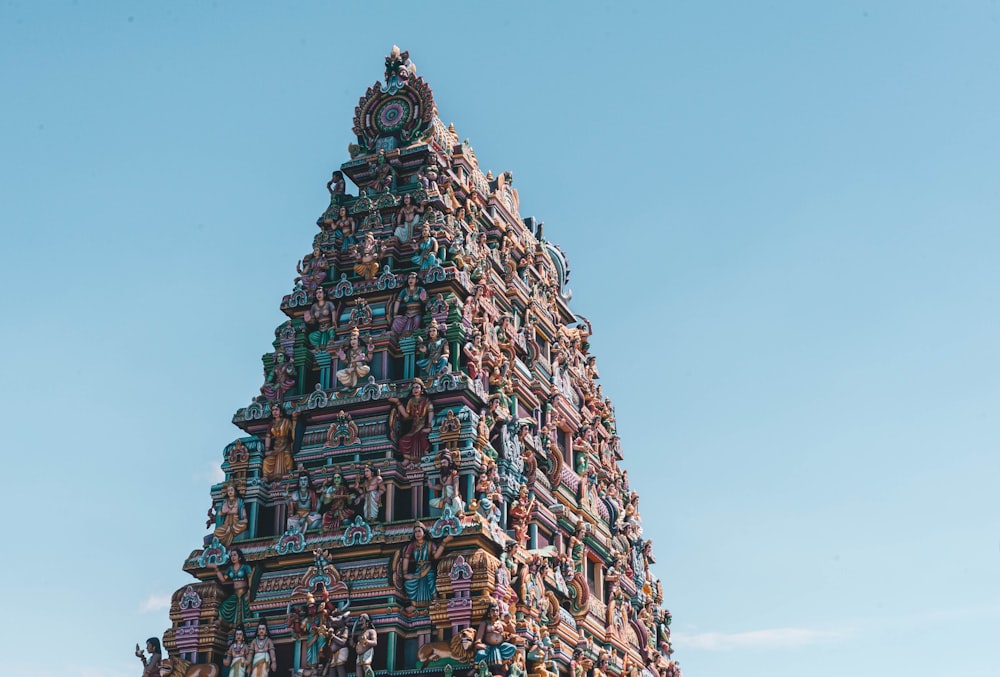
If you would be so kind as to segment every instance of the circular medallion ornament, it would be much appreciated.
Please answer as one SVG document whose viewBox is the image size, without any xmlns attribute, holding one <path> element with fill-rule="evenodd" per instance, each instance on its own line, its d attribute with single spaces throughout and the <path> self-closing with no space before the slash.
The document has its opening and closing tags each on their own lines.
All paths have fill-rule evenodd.
<svg viewBox="0 0 1000 677">
<path fill-rule="evenodd" d="M 375 123 L 380 133 L 385 134 L 391 134 L 398 131 L 403 128 L 406 123 L 410 121 L 412 109 L 410 102 L 402 97 L 392 97 L 381 104 L 378 108 L 375 115 Z"/>
</svg>

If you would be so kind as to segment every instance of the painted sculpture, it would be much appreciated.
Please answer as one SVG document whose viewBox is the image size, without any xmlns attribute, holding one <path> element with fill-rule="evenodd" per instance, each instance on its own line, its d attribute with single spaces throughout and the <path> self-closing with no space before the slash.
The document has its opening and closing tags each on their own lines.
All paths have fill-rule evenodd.
<svg viewBox="0 0 1000 677">
<path fill-rule="evenodd" d="M 142 655 L 145 675 L 217 675 L 222 667 L 237 677 L 289 674 L 304 677 L 389 676 L 416 668 L 435 677 L 475 674 L 481 677 L 680 677 L 670 638 L 671 615 L 662 606 L 665 593 L 635 490 L 630 487 L 612 402 L 604 392 L 590 340 L 595 328 L 570 308 L 569 266 L 565 253 L 546 238 L 555 230 L 522 215 L 511 172 L 482 169 L 471 143 L 439 119 L 433 93 L 406 52 L 395 47 L 386 58 L 384 77 L 366 90 L 354 113 L 350 158 L 330 176 L 316 231 L 294 234 L 311 253 L 289 265 L 298 275 L 280 307 L 285 316 L 265 354 L 261 392 L 232 419 L 244 433 L 223 455 L 224 480 L 214 485 L 206 532 L 183 566 L 196 579 L 174 595 L 163 648 L 151 639 Z"/>
</svg>

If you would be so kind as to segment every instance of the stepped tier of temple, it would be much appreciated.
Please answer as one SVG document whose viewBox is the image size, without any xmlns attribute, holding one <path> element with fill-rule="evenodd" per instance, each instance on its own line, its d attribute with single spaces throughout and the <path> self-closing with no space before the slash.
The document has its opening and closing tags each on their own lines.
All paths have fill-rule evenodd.
<svg viewBox="0 0 1000 677">
<path fill-rule="evenodd" d="M 588 321 L 571 310 L 567 259 L 533 218 L 522 218 L 511 172 L 484 173 L 471 146 L 439 119 L 432 92 L 404 53 L 395 47 L 385 61 L 385 78 L 368 88 L 355 110 L 350 157 L 326 184 L 331 198 L 280 310 L 287 316 L 263 360 L 265 375 L 259 394 L 232 419 L 244 433 L 222 452 L 225 481 L 213 487 L 207 537 L 183 564 L 195 581 L 174 593 L 164 644 L 171 658 L 143 658 L 148 674 L 317 675 L 433 673 L 554 677 L 676 675 L 661 582 L 651 571 L 652 543 L 643 534 L 638 495 L 630 489 L 611 401 L 602 392 Z"/>
</svg>

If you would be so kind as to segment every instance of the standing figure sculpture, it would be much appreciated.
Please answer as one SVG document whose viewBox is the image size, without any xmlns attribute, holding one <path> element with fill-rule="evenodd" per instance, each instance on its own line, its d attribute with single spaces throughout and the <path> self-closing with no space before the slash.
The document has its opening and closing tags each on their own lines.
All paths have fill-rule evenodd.
<svg viewBox="0 0 1000 677">
<path fill-rule="evenodd" d="M 409 601 L 408 612 L 415 612 L 417 604 L 425 605 L 431 601 L 437 593 L 436 580 L 436 561 L 443 554 L 446 544 L 453 538 L 450 534 L 439 544 L 435 544 L 429 537 L 425 526 L 419 521 L 414 524 L 412 540 L 404 547 L 402 559 L 403 582 L 406 596 Z M 409 571 L 412 563 L 414 571 Z"/>
<path fill-rule="evenodd" d="M 370 524 L 378 521 L 380 510 L 382 506 L 382 499 L 386 493 L 385 485 L 379 470 L 370 463 L 364 467 L 361 475 L 356 478 L 355 489 L 357 495 L 356 502 L 361 504 L 363 518 Z"/>
<path fill-rule="evenodd" d="M 419 276 L 414 272 L 410 272 L 407 276 L 406 287 L 399 292 L 393 304 L 393 317 L 390 329 L 392 334 L 398 337 L 411 334 L 422 325 L 424 308 L 428 298 L 426 290 L 417 284 Z"/>
<path fill-rule="evenodd" d="M 274 644 L 269 635 L 269 631 L 266 622 L 262 621 L 257 624 L 256 635 L 251 643 L 252 659 L 250 677 L 269 677 L 271 671 L 277 671 L 276 653 Z"/>
<path fill-rule="evenodd" d="M 422 338 L 418 338 L 418 352 L 425 356 L 416 360 L 416 364 L 421 370 L 423 375 L 430 379 L 436 380 L 439 376 L 450 373 L 450 352 L 446 336 L 441 336 L 438 322 L 432 319 L 429 329 L 426 342 Z"/>
<path fill-rule="evenodd" d="M 347 390 L 355 388 L 359 380 L 367 377 L 370 372 L 369 364 L 374 347 L 369 338 L 365 346 L 361 346 L 359 330 L 355 327 L 351 331 L 347 342 L 338 349 L 338 357 L 344 366 L 336 372 L 337 379 L 343 388 Z"/>
<path fill-rule="evenodd" d="M 357 655 L 356 670 L 356 677 L 369 677 L 374 674 L 371 668 L 374 656 L 374 650 L 377 645 L 377 632 L 371 619 L 367 612 L 359 616 L 357 629 L 361 632 L 360 636 L 356 639 L 354 647 Z"/>
<path fill-rule="evenodd" d="M 271 409 L 273 420 L 271 427 L 265 438 L 265 454 L 262 465 L 262 473 L 264 478 L 269 481 L 277 480 L 285 476 L 292 468 L 292 453 L 295 430 L 298 416 L 297 411 L 291 419 L 285 416 L 280 405 L 274 405 Z"/>
<path fill-rule="evenodd" d="M 304 319 L 307 325 L 317 327 L 308 333 L 309 343 L 316 349 L 323 349 L 334 336 L 337 311 L 335 304 L 327 299 L 325 289 L 321 286 L 316 289 L 316 301 L 304 315 Z"/>
<path fill-rule="evenodd" d="M 409 430 L 398 438 L 398 446 L 403 458 L 404 468 L 419 464 L 421 459 L 430 449 L 430 443 L 428 435 L 433 425 L 434 410 L 429 398 L 425 393 L 424 382 L 416 377 L 412 383 L 410 396 L 405 406 L 401 404 L 398 398 L 392 397 L 387 399 L 394 407 L 390 413 L 390 430 L 394 427 L 394 419 L 396 415 L 405 421 L 409 422 Z"/>
<path fill-rule="evenodd" d="M 219 606 L 219 617 L 231 626 L 240 627 L 244 625 L 249 618 L 251 613 L 249 602 L 251 581 L 253 574 L 253 570 L 247 562 L 243 553 L 239 548 L 233 548 L 229 553 L 229 565 L 224 569 L 220 569 L 215 563 L 211 567 L 216 577 L 220 583 L 226 584 L 231 583 L 234 589 L 232 594 L 225 599 Z"/>
<path fill-rule="evenodd" d="M 237 627 L 234 632 L 234 640 L 230 643 L 223 661 L 223 665 L 229 668 L 228 677 L 247 677 L 251 659 L 250 648 L 245 639 L 245 630 L 241 627 Z"/>
<path fill-rule="evenodd" d="M 234 482 L 224 484 L 223 496 L 215 516 L 215 528 L 213 534 L 224 546 L 229 547 L 235 538 L 245 531 L 248 526 L 247 512 L 244 501 L 239 492 Z"/>
<path fill-rule="evenodd" d="M 159 677 L 160 673 L 160 666 L 162 659 L 162 652 L 160 644 L 160 640 L 156 637 L 152 637 L 146 640 L 146 651 L 151 655 L 147 658 L 138 644 L 136 644 L 135 653 L 136 657 L 139 658 L 143 665 L 142 677 Z"/>
</svg>

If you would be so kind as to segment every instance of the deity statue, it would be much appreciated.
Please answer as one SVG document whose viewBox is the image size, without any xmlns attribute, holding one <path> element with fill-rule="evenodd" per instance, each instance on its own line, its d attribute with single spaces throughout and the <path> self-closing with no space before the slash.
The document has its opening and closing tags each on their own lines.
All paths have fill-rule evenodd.
<svg viewBox="0 0 1000 677">
<path fill-rule="evenodd" d="M 379 150 L 375 160 L 369 163 L 369 168 L 373 172 L 374 176 L 371 186 L 376 192 L 386 192 L 390 190 L 395 180 L 395 169 L 389 161 L 385 149 Z"/>
<path fill-rule="evenodd" d="M 287 508 L 286 529 L 296 528 L 303 533 L 319 524 L 322 518 L 318 511 L 318 496 L 307 471 L 300 464 L 295 488 L 287 498 Z"/>
<path fill-rule="evenodd" d="M 311 345 L 318 349 L 323 349 L 334 336 L 337 313 L 335 304 L 327 299 L 325 289 L 321 286 L 316 289 L 316 301 L 304 315 L 304 319 L 307 325 L 317 327 L 312 331 L 308 333 L 308 339 Z"/>
<path fill-rule="evenodd" d="M 432 236 L 429 223 L 424 223 L 420 232 L 420 240 L 417 246 L 417 251 L 411 258 L 411 262 L 418 267 L 421 273 L 440 264 L 439 255 L 440 246 L 436 238 Z"/>
<path fill-rule="evenodd" d="M 296 386 L 296 373 L 294 364 L 288 360 L 284 352 L 279 351 L 275 353 L 273 367 L 265 375 L 265 382 L 260 389 L 261 394 L 270 402 L 280 402 L 285 394 Z"/>
<path fill-rule="evenodd" d="M 341 206 L 338 211 L 338 217 L 333 223 L 333 235 L 337 243 L 342 251 L 350 251 L 356 243 L 355 232 L 356 229 L 355 220 L 349 215 L 346 207 Z"/>
<path fill-rule="evenodd" d="M 318 511 L 322 517 L 322 527 L 324 532 L 333 531 L 354 516 L 354 511 L 348 505 L 351 498 L 350 493 L 344 483 L 343 476 L 338 472 L 324 482 L 320 492 L 320 503 Z"/>
<path fill-rule="evenodd" d="M 418 343 L 417 351 L 425 356 L 417 359 L 416 363 L 423 375 L 430 379 L 436 380 L 439 376 L 450 373 L 450 351 L 446 337 L 440 335 L 440 329 L 436 320 L 432 319 L 428 332 L 426 343 L 422 337 L 417 339 Z"/>
<path fill-rule="evenodd" d="M 236 537 L 248 529 L 247 511 L 244 502 L 234 482 L 229 482 L 224 485 L 223 492 L 223 497 L 215 514 L 215 528 L 213 534 L 222 544 L 228 548 Z"/>
<path fill-rule="evenodd" d="M 422 325 L 424 308 L 428 298 L 426 290 L 417 284 L 418 277 L 416 272 L 410 272 L 407 276 L 406 286 L 398 294 L 393 305 L 393 317 L 390 329 L 392 334 L 399 337 L 412 333 Z"/>
<path fill-rule="evenodd" d="M 466 367 L 470 379 L 474 380 L 479 379 L 483 372 L 483 339 L 482 334 L 478 329 L 473 332 L 471 340 L 465 343 L 462 351 L 466 361 Z"/>
<path fill-rule="evenodd" d="M 330 621 L 325 629 L 327 641 L 327 651 L 329 655 L 328 666 L 333 669 L 333 677 L 346 677 L 346 666 L 349 655 L 349 631 L 347 625 L 348 612 L 340 614 Z"/>
<path fill-rule="evenodd" d="M 414 205 L 412 199 L 412 195 L 408 193 L 403 195 L 401 204 L 397 212 L 395 219 L 396 228 L 393 233 L 398 242 L 403 243 L 409 242 L 412 236 L 414 227 L 420 223 L 421 217 L 425 210 L 425 205 Z"/>
<path fill-rule="evenodd" d="M 229 645 L 225 656 L 223 659 L 223 665 L 229 668 L 228 677 L 247 677 L 251 659 L 250 648 L 246 641 L 244 627 L 237 627 L 234 632 L 234 639 Z"/>
<path fill-rule="evenodd" d="M 139 658 L 143 665 L 142 677 L 159 677 L 160 673 L 160 666 L 162 659 L 162 653 L 160 641 L 157 637 L 152 637 L 146 640 L 146 651 L 151 655 L 147 658 L 138 644 L 136 644 L 135 651 L 136 658 Z"/>
<path fill-rule="evenodd" d="M 256 635 L 251 643 L 252 660 L 249 677 L 269 677 L 272 671 L 277 672 L 277 666 L 275 646 L 270 636 L 266 622 L 260 621 L 257 626 Z"/>
<path fill-rule="evenodd" d="M 404 467 L 418 465 L 423 456 L 430 450 L 430 444 L 428 434 L 433 425 L 434 411 L 429 398 L 425 393 L 424 382 L 418 378 L 414 378 L 411 388 L 411 394 L 405 406 L 401 404 L 399 398 L 391 397 L 387 399 L 394 407 L 390 412 L 390 429 L 395 427 L 395 415 L 399 416 L 403 421 L 409 422 L 409 430 L 398 438 L 398 446 L 403 458 Z"/>
<path fill-rule="evenodd" d="M 362 613 L 358 619 L 358 626 L 354 632 L 360 631 L 360 635 L 356 640 L 354 646 L 357 655 L 356 670 L 356 677 L 365 677 L 372 673 L 371 666 L 374 655 L 374 650 L 377 645 L 377 632 L 371 619 L 367 613 Z"/>
<path fill-rule="evenodd" d="M 485 617 L 480 623 L 475 636 L 476 653 L 474 657 L 474 663 L 486 662 L 492 675 L 500 675 L 505 673 L 504 666 L 512 660 L 517 652 L 517 646 L 507 640 L 514 636 L 501 618 L 501 611 L 498 603 L 490 602 Z"/>
<path fill-rule="evenodd" d="M 354 327 L 345 343 L 338 350 L 338 356 L 344 367 L 336 372 L 337 379 L 344 389 L 349 390 L 356 388 L 359 380 L 367 377 L 370 372 L 369 364 L 374 347 L 369 336 L 366 346 L 360 345 L 360 336 L 358 328 Z"/>
<path fill-rule="evenodd" d="M 215 564 L 210 565 L 218 581 L 223 584 L 231 583 L 234 589 L 233 594 L 227 597 L 219 607 L 219 617 L 231 626 L 242 627 L 250 617 L 251 612 L 249 603 L 251 579 L 254 573 L 252 567 L 248 564 L 242 551 L 238 548 L 234 548 L 229 551 L 229 564 L 225 569 L 221 569 Z"/>
<path fill-rule="evenodd" d="M 436 486 L 428 477 L 428 488 L 441 491 L 441 496 L 429 500 L 429 506 L 442 510 L 446 507 L 450 507 L 455 515 L 460 515 L 465 509 L 465 503 L 461 494 L 459 470 L 460 454 L 458 449 L 453 450 L 445 449 L 438 455 L 438 464 L 440 475 Z"/>
<path fill-rule="evenodd" d="M 271 409 L 273 420 L 271 427 L 265 438 L 265 454 L 262 465 L 262 474 L 266 480 L 271 481 L 284 477 L 292 468 L 292 453 L 294 436 L 299 412 L 294 413 L 291 420 L 285 416 L 280 405 L 274 405 Z"/>
<path fill-rule="evenodd" d="M 340 203 L 344 199 L 346 188 L 346 184 L 341 171 L 338 170 L 333 172 L 330 180 L 326 185 L 328 191 L 330 195 L 330 199 L 331 205 Z"/>
<path fill-rule="evenodd" d="M 535 499 L 524 495 L 512 502 L 508 513 L 509 521 L 515 541 L 522 547 L 527 547 L 527 544 L 529 536 L 528 529 L 530 525 L 531 516 L 535 506 Z"/>
<path fill-rule="evenodd" d="M 354 256 L 358 259 L 354 266 L 354 272 L 366 280 L 372 280 L 377 276 L 380 265 L 379 266 L 380 251 L 377 243 L 371 231 L 363 233 L 360 242 L 354 245 Z"/>
<path fill-rule="evenodd" d="M 355 503 L 362 505 L 362 514 L 365 520 L 370 524 L 378 521 L 380 510 L 382 506 L 382 500 L 386 492 L 385 484 L 379 470 L 369 462 L 364 468 L 361 474 L 356 477 L 354 486 L 356 494 Z"/>
<path fill-rule="evenodd" d="M 569 543 L 569 553 L 573 566 L 573 570 L 582 577 L 584 573 L 586 545 L 585 544 L 585 538 L 587 531 L 587 524 L 582 518 L 577 521 L 575 532 Z"/>
<path fill-rule="evenodd" d="M 316 242 L 313 247 L 312 254 L 308 255 L 298 262 L 296 269 L 299 275 L 294 282 L 300 282 L 303 288 L 308 294 L 312 294 L 326 279 L 329 271 L 329 263 L 321 250 L 320 243 Z"/>
<path fill-rule="evenodd" d="M 573 652 L 570 664 L 570 673 L 569 677 L 587 677 L 590 671 L 593 667 L 593 661 L 585 656 L 582 648 L 576 647 Z"/>
<path fill-rule="evenodd" d="M 355 300 L 355 307 L 350 311 L 349 322 L 353 327 L 363 327 L 371 324 L 373 320 L 373 314 L 369 305 L 363 296 L 358 296 Z"/>
<path fill-rule="evenodd" d="M 412 539 L 405 547 L 402 554 L 403 585 L 410 604 L 406 610 L 412 612 L 416 610 L 416 605 L 429 603 L 437 593 L 435 561 L 441 557 L 447 544 L 454 536 L 447 535 L 440 544 L 436 544 L 428 537 L 427 528 L 419 521 L 414 524 Z M 411 562 L 414 568 L 411 572 Z"/>
<path fill-rule="evenodd" d="M 545 588 L 544 584 L 543 563 L 540 555 L 533 555 L 526 564 L 521 566 L 520 577 L 520 600 L 526 609 L 535 614 L 539 612 L 542 604 Z"/>
</svg>

